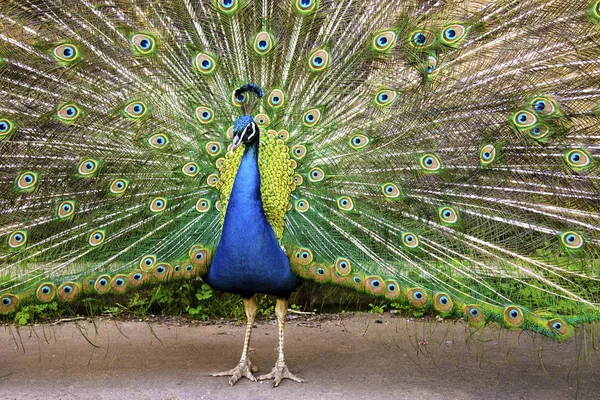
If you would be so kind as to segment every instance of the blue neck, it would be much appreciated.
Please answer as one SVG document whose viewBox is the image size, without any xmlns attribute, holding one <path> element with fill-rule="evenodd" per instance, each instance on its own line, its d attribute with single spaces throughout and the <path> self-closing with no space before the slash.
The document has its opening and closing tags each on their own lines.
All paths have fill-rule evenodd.
<svg viewBox="0 0 600 400">
<path fill-rule="evenodd" d="M 215 289 L 248 296 L 258 292 L 286 298 L 295 288 L 298 280 L 291 271 L 288 257 L 281 248 L 274 231 L 267 219 L 263 208 L 260 186 L 260 173 L 258 164 L 259 142 L 247 146 L 238 169 L 228 204 L 220 240 L 208 274 L 205 278 L 206 282 Z"/>
</svg>

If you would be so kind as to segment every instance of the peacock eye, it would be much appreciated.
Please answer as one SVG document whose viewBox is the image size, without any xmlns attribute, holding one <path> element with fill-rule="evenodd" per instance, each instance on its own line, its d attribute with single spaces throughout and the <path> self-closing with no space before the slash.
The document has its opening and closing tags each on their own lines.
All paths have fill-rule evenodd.
<svg viewBox="0 0 600 400">
<path fill-rule="evenodd" d="M 375 279 L 371 280 L 371 285 L 376 288 L 378 288 L 381 284 L 379 280 L 378 279 Z"/>
<path fill-rule="evenodd" d="M 195 177 L 198 173 L 199 169 L 198 165 L 194 162 L 188 162 L 182 167 L 182 171 L 184 175 L 191 177 Z"/>
<path fill-rule="evenodd" d="M 361 283 L 361 279 L 357 276 L 353 277 L 353 279 L 354 283 L 359 284 Z"/>
<path fill-rule="evenodd" d="M 268 102 L 271 107 L 276 108 L 283 106 L 285 98 L 284 92 L 280 89 L 276 89 L 272 90 L 268 97 Z"/>
<path fill-rule="evenodd" d="M 78 167 L 78 174 L 82 176 L 83 177 L 89 177 L 95 174 L 98 170 L 99 166 L 99 162 L 96 160 L 90 159 L 86 159 L 81 162 Z"/>
<path fill-rule="evenodd" d="M 431 32 L 424 30 L 417 30 L 412 33 L 410 38 L 410 44 L 414 47 L 421 48 L 425 48 L 431 45 L 435 40 L 435 36 Z"/>
<path fill-rule="evenodd" d="M 392 292 L 396 290 L 396 286 L 393 284 L 389 284 L 387 287 L 388 291 Z"/>
<path fill-rule="evenodd" d="M 442 296 L 439 298 L 439 302 L 444 305 L 448 304 L 448 298 L 446 296 Z"/>
<path fill-rule="evenodd" d="M 383 89 L 385 90 L 380 90 L 375 97 L 375 104 L 381 106 L 388 106 L 392 104 L 395 100 L 397 96 L 397 94 L 395 91 L 387 89 Z"/>
<path fill-rule="evenodd" d="M 198 53 L 195 58 L 194 64 L 198 72 L 207 75 L 212 73 L 216 67 L 214 59 L 209 55 L 205 53 Z"/>
<path fill-rule="evenodd" d="M 536 124 L 538 120 L 536 116 L 530 112 L 528 111 L 520 111 L 515 114 L 513 118 L 513 121 L 517 128 L 523 128 L 530 127 Z"/>
<path fill-rule="evenodd" d="M 419 241 L 418 237 L 414 234 L 410 232 L 405 232 L 401 234 L 401 239 L 404 246 L 411 249 L 415 248 L 419 246 Z"/>
<path fill-rule="evenodd" d="M 263 31 L 258 34 L 255 38 L 253 45 L 254 51 L 260 55 L 264 55 L 268 53 L 272 50 L 273 46 L 273 39 L 271 35 L 267 32 Z"/>
<path fill-rule="evenodd" d="M 476 316 L 480 313 L 479 312 L 476 308 L 471 308 L 469 312 L 472 317 L 478 317 Z"/>
<path fill-rule="evenodd" d="M 343 211 L 349 211 L 351 210 L 355 207 L 351 198 L 347 196 L 343 196 L 337 199 L 338 207 L 338 208 L 342 210 Z"/>
<path fill-rule="evenodd" d="M 119 286 L 123 286 L 125 283 L 124 279 L 120 278 L 118 278 L 115 282 L 116 285 Z"/>
<path fill-rule="evenodd" d="M 60 203 L 57 209 L 58 218 L 61 219 L 69 217 L 73 214 L 75 209 L 74 205 L 75 205 L 74 201 L 65 201 L 61 203 Z"/>
<path fill-rule="evenodd" d="M 584 246 L 585 242 L 584 238 L 579 234 L 575 232 L 566 232 L 561 234 L 561 240 L 564 246 L 568 249 L 574 250 L 582 248 Z"/>
<path fill-rule="evenodd" d="M 150 207 L 149 207 L 151 212 L 156 213 L 163 212 L 166 208 L 167 204 L 167 200 L 164 198 L 159 197 L 154 199 L 150 202 Z"/>
<path fill-rule="evenodd" d="M 152 147 L 159 149 L 163 149 L 164 148 L 169 144 L 169 140 L 167 136 L 163 134 L 155 134 L 148 139 L 148 144 Z"/>
<path fill-rule="evenodd" d="M 210 156 L 215 156 L 219 154 L 221 150 L 221 144 L 217 142 L 208 142 L 205 147 Z"/>
<path fill-rule="evenodd" d="M 311 109 L 304 113 L 303 118 L 303 123 L 305 126 L 312 127 L 316 125 L 320 119 L 321 115 L 321 114 L 320 110 L 316 109 Z"/>
<path fill-rule="evenodd" d="M 156 44 L 155 39 L 148 35 L 139 33 L 131 36 L 130 40 L 133 46 L 135 52 L 141 55 L 145 55 L 153 52 L 156 48 Z"/>
<path fill-rule="evenodd" d="M 8 135 L 12 130 L 14 125 L 13 124 L 13 123 L 6 119 L 0 119 L 0 138 L 1 138 Z"/>
<path fill-rule="evenodd" d="M 396 198 L 400 196 L 400 191 L 398 187 L 395 184 L 391 183 L 387 183 L 383 185 L 382 186 L 382 190 L 384 194 L 385 197 L 390 198 Z"/>
<path fill-rule="evenodd" d="M 489 144 L 481 148 L 480 155 L 480 161 L 481 165 L 485 166 L 490 164 L 494 161 L 496 154 L 496 150 L 494 146 L 490 144 Z"/>
<path fill-rule="evenodd" d="M 325 174 L 323 170 L 320 168 L 316 167 L 312 169 L 311 170 L 309 174 L 309 180 L 312 182 L 319 182 L 325 179 Z"/>
<path fill-rule="evenodd" d="M 141 280 L 142 278 L 142 274 L 138 273 L 137 273 L 133 275 L 133 279 L 137 281 Z"/>
<path fill-rule="evenodd" d="M 188 265 L 186 268 L 186 271 L 190 272 L 191 270 L 192 272 L 193 267 L 192 265 Z"/>
<path fill-rule="evenodd" d="M 301 145 L 297 145 L 292 148 L 292 153 L 294 157 L 295 158 L 299 160 L 303 158 L 306 154 L 307 150 L 305 146 Z"/>
<path fill-rule="evenodd" d="M 8 238 L 8 243 L 9 247 L 15 249 L 25 245 L 27 241 L 27 232 L 25 231 L 15 231 L 10 234 Z"/>
<path fill-rule="evenodd" d="M 147 106 L 143 103 L 138 101 L 134 101 L 126 105 L 123 111 L 126 116 L 132 119 L 139 119 L 146 115 L 147 111 Z"/>
<path fill-rule="evenodd" d="M 63 44 L 58 46 L 57 46 L 52 50 L 52 54 L 54 58 L 65 63 L 69 63 L 79 58 L 79 52 L 76 46 L 69 44 Z"/>
<path fill-rule="evenodd" d="M 5 306 L 7 306 L 11 304 L 12 302 L 11 298 L 7 297 L 4 297 L 2 300 L 2 304 Z"/>
<path fill-rule="evenodd" d="M 103 278 L 99 280 L 100 287 L 101 286 L 106 286 L 108 283 L 107 279 Z"/>
<path fill-rule="evenodd" d="M 457 222 L 458 222 L 458 213 L 453 208 L 449 207 L 440 207 L 439 210 L 438 214 L 442 222 L 442 223 L 449 224 L 453 224 Z"/>
<path fill-rule="evenodd" d="M 350 140 L 350 146 L 355 149 L 357 150 L 362 148 L 366 146 L 369 142 L 369 138 L 367 136 L 360 134 L 353 136 Z"/>
<path fill-rule="evenodd" d="M 98 230 L 91 233 L 88 240 L 88 244 L 93 247 L 99 245 L 103 243 L 105 239 L 105 235 L 104 231 Z"/>
<path fill-rule="evenodd" d="M 210 208 L 210 202 L 206 199 L 202 198 L 198 200 L 196 204 L 196 210 L 201 213 L 203 213 L 209 210 Z"/>
<path fill-rule="evenodd" d="M 80 116 L 81 111 L 80 110 L 76 105 L 72 104 L 66 104 L 68 105 L 63 105 L 57 112 L 57 116 L 60 120 L 67 121 L 72 121 L 76 119 Z"/>
<path fill-rule="evenodd" d="M 416 300 L 421 300 L 423 297 L 423 293 L 419 291 L 415 291 L 413 294 L 413 298 Z"/>
<path fill-rule="evenodd" d="M 308 200 L 304 199 L 300 199 L 295 202 L 295 207 L 296 211 L 303 213 L 309 210 L 310 206 Z"/>
<path fill-rule="evenodd" d="M 442 34 L 440 40 L 443 44 L 453 47 L 456 47 L 459 43 L 459 42 L 463 40 L 467 33 L 467 27 L 461 24 L 452 24 L 442 29 Z"/>
<path fill-rule="evenodd" d="M 329 53 L 323 49 L 319 49 L 311 54 L 309 58 L 309 66 L 311 70 L 316 72 L 324 70 L 328 66 L 329 62 Z"/>
<path fill-rule="evenodd" d="M 31 190 L 34 188 L 38 181 L 38 174 L 32 171 L 28 171 L 23 173 L 18 176 L 15 183 L 18 189 L 26 191 Z"/>
<path fill-rule="evenodd" d="M 442 166 L 442 165 L 438 157 L 433 154 L 426 154 L 420 158 L 420 163 L 421 167 L 427 171 L 434 172 L 441 170 Z"/>
<path fill-rule="evenodd" d="M 587 167 L 591 166 L 592 159 L 590 155 L 586 152 L 582 150 L 578 149 L 574 149 L 566 152 L 564 156 L 566 161 L 569 166 L 576 170 L 580 169 L 584 169 Z"/>
</svg>

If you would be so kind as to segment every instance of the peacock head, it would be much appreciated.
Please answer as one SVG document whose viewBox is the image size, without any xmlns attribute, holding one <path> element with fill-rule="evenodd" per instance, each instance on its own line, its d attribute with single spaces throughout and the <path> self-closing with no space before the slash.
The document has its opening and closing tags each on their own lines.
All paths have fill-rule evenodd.
<svg viewBox="0 0 600 400">
<path fill-rule="evenodd" d="M 242 144 L 250 145 L 258 142 L 260 131 L 256 123 L 250 114 L 253 105 L 249 98 L 244 94 L 248 92 L 255 94 L 258 99 L 263 98 L 263 90 L 257 85 L 253 83 L 249 83 L 237 89 L 234 94 L 236 98 L 240 100 L 244 113 L 244 115 L 238 118 L 235 123 L 233 129 L 233 143 L 230 150 L 233 151 Z"/>
<path fill-rule="evenodd" d="M 258 142 L 259 138 L 260 130 L 251 115 L 245 115 L 238 118 L 234 124 L 233 133 L 233 142 L 231 147 L 231 151 L 233 151 L 242 144 L 249 145 L 253 144 Z"/>
</svg>

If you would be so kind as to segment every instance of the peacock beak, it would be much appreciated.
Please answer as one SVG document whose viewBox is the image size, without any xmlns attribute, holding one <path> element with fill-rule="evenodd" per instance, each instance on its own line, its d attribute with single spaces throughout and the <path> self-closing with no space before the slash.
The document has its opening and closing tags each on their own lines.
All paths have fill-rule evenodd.
<svg viewBox="0 0 600 400">
<path fill-rule="evenodd" d="M 234 136 L 232 145 L 231 146 L 231 152 L 238 148 L 244 141 L 250 141 L 256 134 L 256 126 L 254 122 L 252 122 L 245 126 L 241 134 Z"/>
</svg>

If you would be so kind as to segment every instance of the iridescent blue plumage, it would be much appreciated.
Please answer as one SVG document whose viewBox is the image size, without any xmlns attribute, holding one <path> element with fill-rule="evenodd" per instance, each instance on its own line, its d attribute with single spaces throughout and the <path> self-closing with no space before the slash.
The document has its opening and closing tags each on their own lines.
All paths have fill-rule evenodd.
<svg viewBox="0 0 600 400">
<path fill-rule="evenodd" d="M 286 299 L 295 288 L 298 280 L 291 271 L 288 257 L 280 246 L 274 231 L 264 213 L 260 188 L 260 173 L 258 165 L 259 141 L 257 127 L 252 143 L 247 146 L 235 179 L 229 202 L 220 240 L 208 274 L 205 278 L 206 282 L 216 289 L 249 297 L 255 293 L 271 294 Z M 252 129 L 253 119 L 249 116 L 244 116 L 237 119 L 234 129 L 238 136 L 246 129 Z"/>
</svg>

